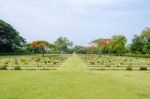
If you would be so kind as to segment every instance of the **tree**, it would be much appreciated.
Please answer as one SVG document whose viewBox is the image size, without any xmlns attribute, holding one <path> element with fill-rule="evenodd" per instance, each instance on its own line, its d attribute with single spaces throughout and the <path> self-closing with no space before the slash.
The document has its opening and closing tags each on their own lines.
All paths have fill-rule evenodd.
<svg viewBox="0 0 150 99">
<path fill-rule="evenodd" d="M 150 41 L 150 28 L 146 28 L 142 31 L 141 36 L 145 41 Z"/>
<path fill-rule="evenodd" d="M 58 50 L 62 52 L 62 53 L 67 52 L 68 48 L 68 47 L 72 47 L 73 45 L 73 43 L 69 41 L 66 37 L 59 37 L 54 43 L 54 44 L 57 48 Z"/>
<path fill-rule="evenodd" d="M 36 53 L 39 52 L 43 53 L 43 57 L 45 53 L 46 52 L 50 51 L 50 49 L 54 47 L 54 46 L 46 41 L 33 41 L 32 44 L 32 48 L 34 48 L 34 50 Z"/>
<path fill-rule="evenodd" d="M 77 53 L 84 54 L 86 54 L 86 47 L 77 45 L 74 47 L 74 51 Z"/>
<path fill-rule="evenodd" d="M 150 54 L 150 42 L 146 42 L 144 45 L 143 50 L 144 53 L 149 54 Z"/>
<path fill-rule="evenodd" d="M 101 47 L 101 42 L 103 38 L 98 38 L 100 39 L 97 39 L 91 42 L 91 43 L 96 45 L 97 47 L 98 52 L 97 53 L 101 54 L 103 49 L 102 45 Z"/>
<path fill-rule="evenodd" d="M 150 28 L 147 28 L 143 30 L 141 34 L 141 38 L 143 39 L 144 43 L 143 52 L 147 54 L 150 54 Z"/>
<path fill-rule="evenodd" d="M 32 43 L 28 43 L 27 45 L 26 43 L 26 49 L 28 52 L 32 52 L 33 50 Z"/>
<path fill-rule="evenodd" d="M 134 53 L 141 53 L 146 54 L 150 54 L 150 28 L 146 28 L 142 31 L 141 35 L 137 36 L 139 35 L 135 35 L 132 41 L 131 47 L 131 51 Z"/>
<path fill-rule="evenodd" d="M 19 35 L 19 32 L 14 29 L 11 25 L 7 23 L 2 20 L 0 20 L 0 51 L 1 53 L 6 52 L 13 52 L 21 47 L 23 47 L 24 46 L 26 42 L 24 38 Z"/>
<path fill-rule="evenodd" d="M 127 41 L 126 37 L 122 35 L 116 35 L 112 37 L 113 43 L 113 49 L 114 51 L 117 55 L 121 55 L 126 49 L 125 50 L 125 46 L 127 42 Z"/>
<path fill-rule="evenodd" d="M 135 35 L 132 41 L 132 43 L 130 48 L 131 52 L 136 53 L 143 53 L 144 41 L 141 37 L 142 36 L 139 36 Z"/>
<path fill-rule="evenodd" d="M 111 39 L 107 39 L 99 38 L 101 39 L 97 39 L 91 42 L 95 44 L 96 44 L 97 48 L 99 54 L 104 53 L 110 53 L 111 52 L 111 48 L 113 43 L 113 40 Z"/>
</svg>

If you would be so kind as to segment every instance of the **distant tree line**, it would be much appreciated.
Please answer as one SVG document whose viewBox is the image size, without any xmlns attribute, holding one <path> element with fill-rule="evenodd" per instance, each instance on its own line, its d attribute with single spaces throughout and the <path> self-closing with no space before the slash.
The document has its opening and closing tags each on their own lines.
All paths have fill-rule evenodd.
<svg viewBox="0 0 150 99">
<path fill-rule="evenodd" d="M 69 54 L 76 52 L 74 53 L 87 54 L 111 54 L 122 55 L 127 53 L 132 54 L 150 54 L 150 28 L 145 28 L 140 35 L 135 35 L 133 39 L 131 44 L 127 44 L 127 40 L 125 36 L 123 35 L 115 35 L 111 38 L 99 38 L 95 40 L 91 41 L 91 45 L 87 47 L 88 46 L 83 46 L 79 45 L 73 46 L 73 42 L 69 41 L 68 38 L 64 37 L 59 37 L 54 43 L 50 43 L 46 41 L 39 41 L 39 40 L 28 43 L 26 41 L 23 37 L 21 37 L 18 31 L 14 29 L 11 25 L 7 23 L 2 20 L 0 20 L 0 53 L 42 53 L 43 55 L 47 53 L 55 54 L 62 53 L 71 53 Z"/>
</svg>

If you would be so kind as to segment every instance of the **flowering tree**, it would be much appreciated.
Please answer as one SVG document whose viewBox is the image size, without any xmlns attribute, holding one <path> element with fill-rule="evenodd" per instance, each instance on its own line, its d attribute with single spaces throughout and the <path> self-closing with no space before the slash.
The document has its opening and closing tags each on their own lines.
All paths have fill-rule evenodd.
<svg viewBox="0 0 150 99">
<path fill-rule="evenodd" d="M 32 45 L 32 49 L 33 48 L 35 52 L 39 52 L 43 53 L 43 57 L 46 51 L 47 53 L 51 48 L 55 47 L 54 46 L 46 41 L 33 41 L 31 45 Z"/>
<path fill-rule="evenodd" d="M 98 49 L 100 55 L 102 52 L 108 52 L 106 53 L 110 52 L 110 49 L 113 44 L 113 40 L 111 39 L 107 39 L 99 38 L 101 39 L 97 39 L 93 41 L 92 42 L 92 43 L 97 45 L 97 49 Z"/>
</svg>

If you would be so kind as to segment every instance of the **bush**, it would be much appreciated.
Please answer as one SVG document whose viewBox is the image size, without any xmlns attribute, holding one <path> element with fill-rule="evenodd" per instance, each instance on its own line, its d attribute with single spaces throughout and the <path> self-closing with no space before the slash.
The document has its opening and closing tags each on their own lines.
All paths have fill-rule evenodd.
<svg viewBox="0 0 150 99">
<path fill-rule="evenodd" d="M 3 67 L 2 65 L 0 69 L 3 70 L 7 70 L 8 65 L 6 64 L 3 65 Z"/>
<path fill-rule="evenodd" d="M 54 65 L 58 64 L 60 62 L 53 62 Z"/>
<path fill-rule="evenodd" d="M 16 66 L 15 65 L 14 70 L 21 70 L 20 66 Z"/>
<path fill-rule="evenodd" d="M 100 61 L 96 62 L 99 63 L 100 63 Z"/>
<path fill-rule="evenodd" d="M 116 65 L 116 67 L 120 67 L 120 65 Z"/>
<path fill-rule="evenodd" d="M 132 57 L 136 57 L 139 58 L 137 57 L 142 58 L 150 58 L 150 55 L 144 54 L 126 54 L 122 56 Z"/>
<path fill-rule="evenodd" d="M 140 67 L 140 70 L 143 71 L 147 71 L 148 70 L 147 67 Z"/>
<path fill-rule="evenodd" d="M 91 65 L 95 65 L 95 62 L 91 62 L 90 61 Z"/>
<path fill-rule="evenodd" d="M 131 71 L 132 71 L 132 67 L 130 66 L 129 66 L 125 69 Z"/>
<path fill-rule="evenodd" d="M 105 65 L 105 67 L 112 67 L 109 65 Z"/>
</svg>

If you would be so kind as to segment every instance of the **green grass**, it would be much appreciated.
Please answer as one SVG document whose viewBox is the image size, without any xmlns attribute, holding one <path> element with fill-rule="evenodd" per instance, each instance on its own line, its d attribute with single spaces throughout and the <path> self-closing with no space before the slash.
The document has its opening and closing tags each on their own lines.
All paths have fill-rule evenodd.
<svg viewBox="0 0 150 99">
<path fill-rule="evenodd" d="M 56 71 L 46 71 L 42 70 L 28 71 L 23 70 L 19 71 L 0 71 L 0 99 L 150 99 L 150 72 L 134 71 L 90 71 L 85 64 L 78 56 L 74 55 L 73 56 L 66 60 L 66 62 Z"/>
</svg>

